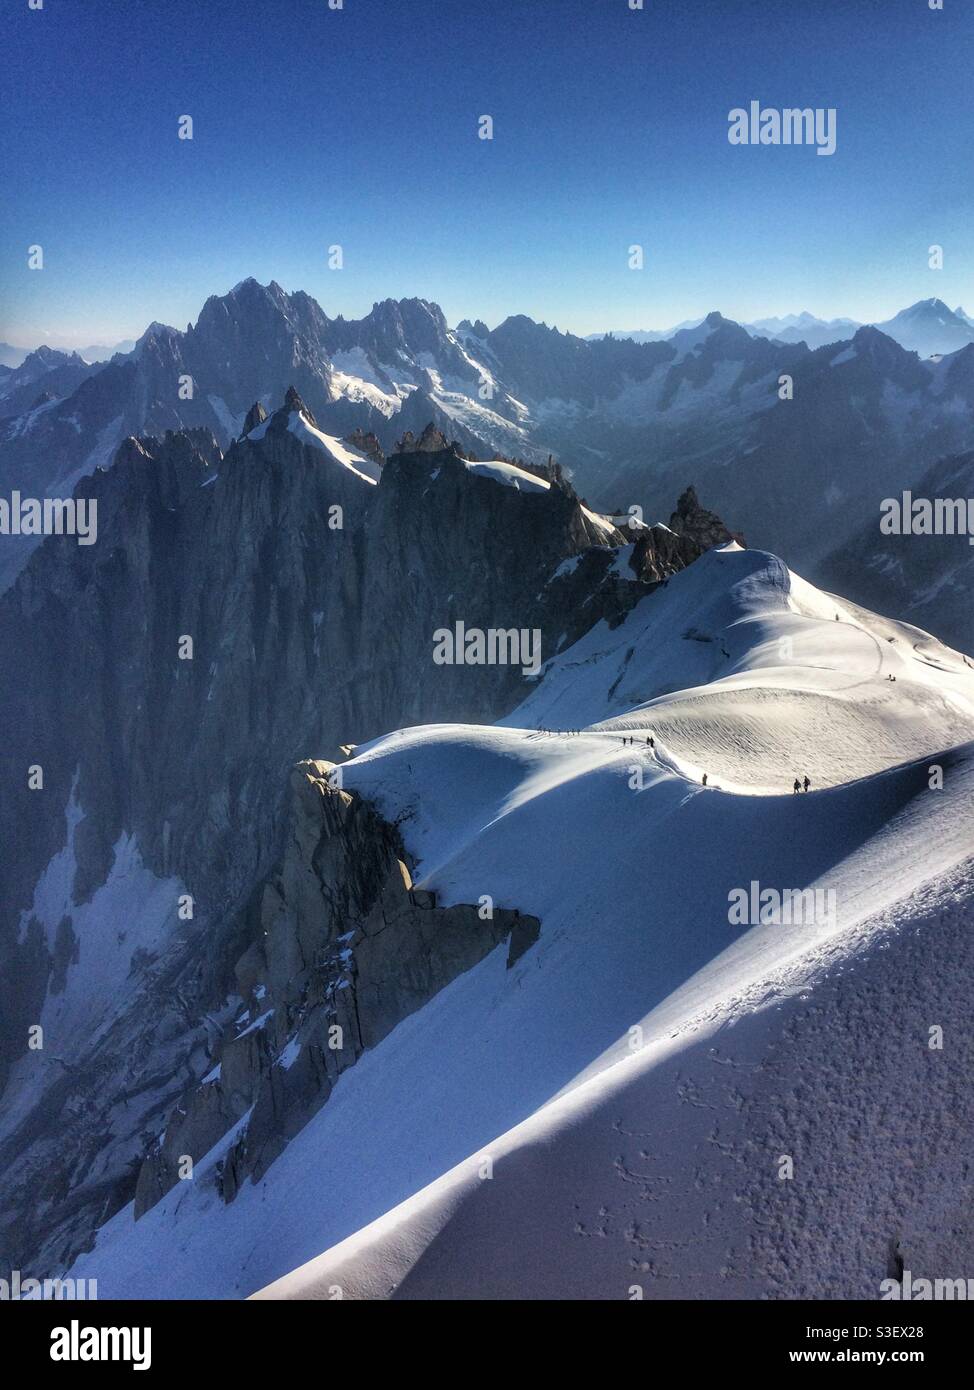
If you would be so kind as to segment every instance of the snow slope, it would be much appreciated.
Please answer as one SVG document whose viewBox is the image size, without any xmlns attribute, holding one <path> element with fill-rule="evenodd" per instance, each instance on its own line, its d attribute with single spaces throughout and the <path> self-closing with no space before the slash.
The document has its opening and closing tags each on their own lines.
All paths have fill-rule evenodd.
<svg viewBox="0 0 974 1390">
<path fill-rule="evenodd" d="M 303 411 L 290 411 L 287 426 L 288 430 L 304 444 L 313 448 L 363 480 L 373 484 L 378 481 L 379 465 L 367 455 L 338 438 L 327 434 L 311 424 Z M 249 441 L 258 441 L 263 438 L 274 416 L 269 416 L 255 428 L 246 436 Z"/>
<path fill-rule="evenodd" d="M 971 1073 L 966 1018 L 974 720 L 974 669 L 918 630 L 882 620 L 812 589 L 772 556 L 731 547 L 711 552 L 640 603 L 613 632 L 602 625 L 550 662 L 533 695 L 501 725 L 404 729 L 361 749 L 343 769 L 345 783 L 398 819 L 421 882 L 445 902 L 492 900 L 539 915 L 542 937 L 509 972 L 501 949 L 449 986 L 343 1075 L 328 1102 L 263 1177 L 224 1208 L 211 1177 L 222 1147 L 134 1226 L 130 1208 L 116 1215 L 71 1273 L 98 1278 L 102 1296 L 235 1296 L 282 1278 L 266 1296 L 435 1296 L 593 1297 L 738 1296 L 872 1296 L 884 1275 L 894 1209 L 903 1235 L 929 1242 L 959 1188 L 963 1148 L 955 1123 Z M 800 926 L 731 924 L 728 896 L 754 882 L 775 890 L 816 888 L 831 907 Z M 954 1037 L 954 1051 L 928 1052 L 923 1019 Z M 938 1086 L 902 1085 L 939 1059 Z M 781 1182 L 774 1165 L 783 1153 L 795 1158 L 796 1178 Z M 967 1227 L 955 1212 L 947 1223 L 964 1253 Z M 795 773 L 812 778 L 808 796 L 790 792 Z"/>
<path fill-rule="evenodd" d="M 799 972 L 768 981 L 766 989 L 667 1033 L 664 1019 L 640 1051 L 529 1118 L 367 1228 L 260 1292 L 256 1298 L 434 1298 L 526 1299 L 749 1298 L 878 1299 L 898 1257 L 915 1277 L 964 1277 L 970 1269 L 974 1232 L 971 1215 L 970 1042 L 967 999 L 974 960 L 971 902 L 974 879 L 970 866 L 932 890 L 919 893 L 861 927 L 856 947 L 812 954 Z M 944 1053 L 928 1048 L 928 1029 L 938 1020 L 947 1027 Z M 779 1178 L 785 1155 L 794 1163 L 794 1177 Z"/>
</svg>

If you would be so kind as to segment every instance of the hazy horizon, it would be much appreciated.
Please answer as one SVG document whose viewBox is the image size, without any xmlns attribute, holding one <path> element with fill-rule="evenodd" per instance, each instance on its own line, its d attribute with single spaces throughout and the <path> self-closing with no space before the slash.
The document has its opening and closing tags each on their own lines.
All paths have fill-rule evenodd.
<svg viewBox="0 0 974 1390">
<path fill-rule="evenodd" d="M 701 321 L 711 312 L 718 312 L 726 319 L 748 326 L 761 321 L 815 312 L 804 308 L 782 308 L 747 319 L 728 312 L 718 305 L 697 314 L 684 314 L 682 318 L 666 323 L 634 323 L 589 329 L 582 333 L 563 322 L 551 323 L 522 309 L 512 310 L 512 314 L 523 314 L 562 332 L 585 338 L 604 333 L 619 335 L 636 332 L 672 332 L 684 323 Z M 201 305 L 182 325 L 156 316 L 140 326 L 118 334 L 99 335 L 92 332 L 67 335 L 54 332 L 34 341 L 15 341 L 0 326 L 0 342 L 18 350 L 33 351 L 42 345 L 68 352 L 94 346 L 115 349 L 117 344 L 139 339 L 154 321 L 182 331 L 188 323 L 195 325 Z M 855 315 L 842 311 L 814 314 L 825 322 L 851 318 L 859 323 L 883 323 L 918 301 L 903 302 L 871 319 L 860 319 Z M 464 320 L 474 322 L 484 317 L 476 312 L 445 315 L 451 330 Z M 378 301 L 372 301 L 359 312 L 343 313 L 344 319 L 359 320 L 365 317 Z M 438 302 L 429 295 L 404 293 L 385 297 L 400 300 L 415 298 Z M 282 287 L 289 295 L 301 290 L 310 293 L 304 286 Z M 236 286 L 214 291 L 215 297 L 222 298 Z M 943 301 L 952 312 L 968 306 Z M 327 305 L 321 304 L 322 310 L 333 319 L 339 314 L 329 314 Z M 505 320 L 501 319 L 487 324 L 491 330 Z M 923 297 L 941 299 L 941 295 Z"/>
</svg>

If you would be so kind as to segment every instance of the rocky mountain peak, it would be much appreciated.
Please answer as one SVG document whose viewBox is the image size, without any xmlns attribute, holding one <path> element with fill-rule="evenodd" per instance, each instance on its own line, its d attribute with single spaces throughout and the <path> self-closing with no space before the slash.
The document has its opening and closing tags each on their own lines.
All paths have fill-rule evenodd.
<svg viewBox="0 0 974 1390">
<path fill-rule="evenodd" d="M 312 423 L 316 423 L 314 417 L 302 398 L 293 385 L 289 385 L 285 394 L 284 403 L 284 409 L 290 412 L 298 411 L 304 414 Z"/>
<path fill-rule="evenodd" d="M 66 362 L 76 358 L 77 354 L 54 349 L 44 343 L 26 355 L 22 367 L 30 363 L 46 366 L 51 366 Z"/>
<path fill-rule="evenodd" d="M 459 451 L 455 443 L 451 444 L 431 420 L 425 427 L 418 439 L 413 435 L 412 431 L 407 430 L 395 446 L 395 453 L 432 453 L 450 449 L 459 455 Z"/>
<path fill-rule="evenodd" d="M 146 329 L 137 341 L 134 351 L 138 354 L 145 350 L 147 346 L 160 340 L 169 340 L 180 336 L 179 331 L 171 326 L 154 320 Z"/>
<path fill-rule="evenodd" d="M 152 457 L 147 446 L 147 442 L 135 436 L 128 436 L 121 443 L 115 456 L 114 466 L 120 470 L 134 461 L 141 461 L 148 460 Z"/>
<path fill-rule="evenodd" d="M 670 530 L 695 542 L 703 550 L 734 541 L 743 546 L 745 542 L 740 534 L 731 532 L 716 514 L 701 506 L 695 488 L 691 483 L 678 498 L 676 509 L 671 516 L 669 523 Z"/>
<path fill-rule="evenodd" d="M 853 345 L 859 354 L 868 356 L 873 360 L 881 364 L 892 363 L 903 359 L 906 352 L 899 344 L 880 329 L 871 325 L 865 325 L 856 331 L 852 339 Z"/>
<path fill-rule="evenodd" d="M 284 405 L 281 413 L 286 416 L 296 412 L 302 415 L 307 423 L 318 429 L 318 421 L 314 413 L 293 386 L 289 386 L 285 395 Z"/>
<path fill-rule="evenodd" d="M 904 313 L 915 317 L 924 312 L 931 312 L 949 316 L 952 312 L 944 301 L 937 297 L 932 297 L 925 300 L 919 301 L 908 309 Z"/>
<path fill-rule="evenodd" d="M 249 433 L 267 418 L 267 413 L 260 401 L 255 401 L 248 411 L 246 416 L 242 433 L 246 435 Z"/>
<path fill-rule="evenodd" d="M 482 320 L 478 319 L 472 323 L 469 319 L 464 319 L 456 326 L 459 333 L 471 335 L 481 340 L 486 340 L 490 331 L 488 327 Z"/>
</svg>

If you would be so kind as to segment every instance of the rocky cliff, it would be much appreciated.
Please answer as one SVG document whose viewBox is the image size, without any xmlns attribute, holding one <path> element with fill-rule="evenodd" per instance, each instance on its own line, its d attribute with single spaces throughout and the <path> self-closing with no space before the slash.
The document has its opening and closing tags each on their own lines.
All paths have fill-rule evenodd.
<svg viewBox="0 0 974 1390">
<path fill-rule="evenodd" d="M 236 965 L 237 991 L 245 1007 L 214 1046 L 215 1067 L 180 1100 L 140 1170 L 135 1199 L 136 1220 L 235 1126 L 240 1126 L 222 1161 L 220 1184 L 224 1200 L 231 1201 L 244 1178 L 258 1179 L 292 1136 L 327 1099 L 340 1074 L 438 991 L 505 941 L 510 965 L 537 939 L 541 923 L 514 910 L 474 905 L 436 906 L 435 895 L 415 889 L 398 832 L 370 807 L 339 787 L 340 769 L 328 762 L 301 762 L 290 778 L 291 796 L 283 860 L 254 896 L 254 940 Z"/>
</svg>

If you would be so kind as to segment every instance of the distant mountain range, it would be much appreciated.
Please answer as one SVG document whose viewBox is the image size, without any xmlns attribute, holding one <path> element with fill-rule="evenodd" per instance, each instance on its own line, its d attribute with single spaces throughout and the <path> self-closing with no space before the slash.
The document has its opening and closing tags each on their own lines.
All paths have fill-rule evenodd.
<svg viewBox="0 0 974 1390">
<path fill-rule="evenodd" d="M 20 367 L 27 357 L 42 349 L 47 351 L 62 352 L 68 356 L 76 355 L 91 363 L 106 361 L 117 353 L 128 353 L 135 347 L 135 340 L 129 339 L 118 342 L 113 346 L 98 344 L 75 350 L 53 348 L 44 343 L 38 348 L 17 347 L 5 342 L 0 342 L 0 367 L 13 368 Z"/>
<path fill-rule="evenodd" d="M 921 354 L 950 352 L 974 339 L 974 321 L 960 305 L 952 311 L 941 299 L 933 298 L 918 302 L 887 320 L 873 323 L 904 346 Z M 766 318 L 743 324 L 749 332 L 789 343 L 803 341 L 812 348 L 849 337 L 862 323 L 854 319 L 843 317 L 826 320 L 805 311 L 797 314 Z M 688 319 L 664 330 L 617 330 L 586 335 L 585 341 L 596 341 L 606 336 L 642 343 L 668 340 L 681 330 L 698 327 L 704 319 Z M 115 354 L 129 354 L 136 346 L 137 339 L 126 339 L 112 345 L 96 344 L 75 350 L 43 348 L 78 356 L 90 363 L 108 362 Z M 37 348 L 18 347 L 0 341 L 0 366 L 18 368 Z M 472 332 L 475 326 L 465 319 L 458 329 Z M 481 321 L 476 326 L 484 337 L 489 331 Z"/>
<path fill-rule="evenodd" d="M 887 320 L 872 324 L 906 348 L 923 356 L 950 353 L 974 340 L 974 322 L 959 305 L 953 312 L 941 299 L 933 298 L 918 302 Z M 862 324 L 849 318 L 821 319 L 807 312 L 763 319 L 742 325 L 751 333 L 786 343 L 803 342 L 814 348 L 849 338 Z M 697 326 L 702 320 L 689 320 L 666 330 L 613 331 L 611 336 L 641 342 L 665 341 L 681 330 Z M 606 334 L 595 334 L 587 336 L 587 341 L 596 341 Z"/>
<path fill-rule="evenodd" d="M 473 457 L 520 459 L 534 466 L 553 456 L 593 506 L 616 515 L 635 505 L 649 514 L 693 480 L 721 513 L 733 515 L 751 543 L 782 551 L 815 579 L 825 560 L 875 522 L 882 498 L 917 481 L 940 459 L 974 449 L 974 325 L 936 300 L 922 301 L 880 326 L 842 327 L 842 340 L 814 348 L 784 336 L 807 330 L 803 316 L 745 328 L 716 312 L 655 342 L 613 336 L 588 341 L 517 314 L 494 328 L 468 319 L 451 329 L 438 305 L 422 299 L 383 300 L 361 319 L 329 318 L 312 297 L 248 279 L 208 301 L 186 331 L 153 322 L 130 352 L 101 365 L 43 347 L 0 377 L 0 492 L 61 495 L 95 469 L 108 467 L 123 439 L 204 427 L 223 449 L 241 435 L 252 404 L 270 409 L 292 383 L 329 436 L 369 435 L 386 454 L 407 431 L 417 436 L 431 423 Z M 33 537 L 9 537 L 3 548 L 0 583 L 9 584 L 36 543 Z M 930 354 L 935 339 L 950 352 Z"/>
</svg>

